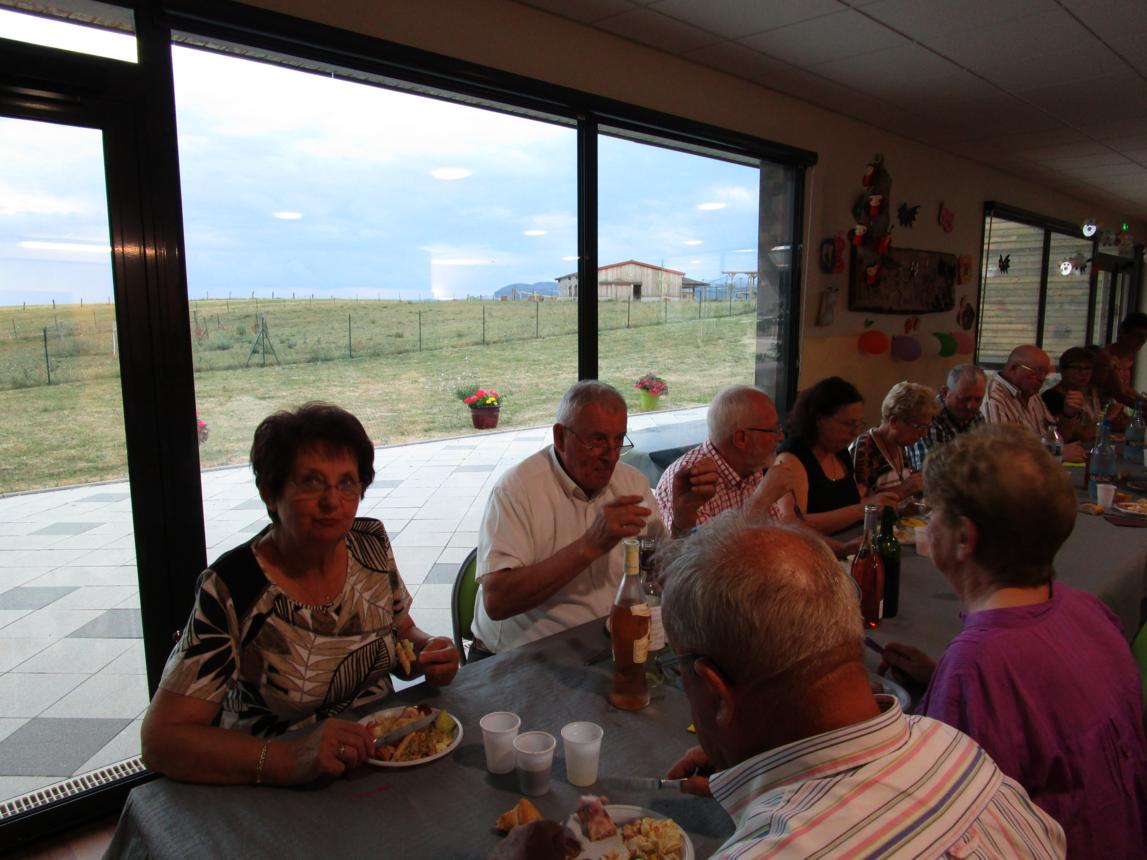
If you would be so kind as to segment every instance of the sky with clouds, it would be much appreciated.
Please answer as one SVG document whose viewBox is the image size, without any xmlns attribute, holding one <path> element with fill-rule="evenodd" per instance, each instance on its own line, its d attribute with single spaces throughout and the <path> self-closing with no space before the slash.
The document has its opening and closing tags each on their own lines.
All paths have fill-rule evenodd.
<svg viewBox="0 0 1147 860">
<path fill-rule="evenodd" d="M 490 295 L 507 283 L 549 281 L 576 270 L 576 137 L 572 128 L 182 47 L 173 48 L 189 292 L 191 297 L 301 296 L 424 299 Z M 0 118 L 0 304 L 105 301 L 111 290 L 100 135 L 91 130 Z M 603 136 L 599 144 L 599 257 L 602 264 L 634 259 L 683 271 L 700 280 L 718 279 L 723 271 L 755 269 L 759 171 L 753 168 Z"/>
</svg>

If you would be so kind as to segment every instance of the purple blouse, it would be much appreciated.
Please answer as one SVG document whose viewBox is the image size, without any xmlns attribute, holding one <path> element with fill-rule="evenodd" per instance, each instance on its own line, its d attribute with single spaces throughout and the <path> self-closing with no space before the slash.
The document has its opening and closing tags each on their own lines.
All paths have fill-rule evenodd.
<svg viewBox="0 0 1147 860">
<path fill-rule="evenodd" d="M 1139 673 L 1116 616 L 1095 597 L 1056 583 L 1051 601 L 1038 605 L 981 611 L 966 616 L 963 630 L 946 649 L 917 712 L 950 724 L 971 736 L 990 754 L 1004 773 L 1022 783 L 1034 801 L 1065 827 L 1069 858 L 1147 858 L 1147 747 L 1143 719 L 1143 693 Z"/>
</svg>

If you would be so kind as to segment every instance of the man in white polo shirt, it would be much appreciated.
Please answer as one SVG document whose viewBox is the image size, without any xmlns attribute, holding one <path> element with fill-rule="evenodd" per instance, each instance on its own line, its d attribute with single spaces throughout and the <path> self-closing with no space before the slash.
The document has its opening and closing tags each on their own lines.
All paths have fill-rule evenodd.
<svg viewBox="0 0 1147 860">
<path fill-rule="evenodd" d="M 622 573 L 622 538 L 660 535 L 663 529 L 648 482 L 637 469 L 617 461 L 626 444 L 627 406 L 614 387 L 595 381 L 582 381 L 569 388 L 559 405 L 552 444 L 508 470 L 495 485 L 487 503 L 479 536 L 477 571 L 479 587 L 473 625 L 476 641 L 470 657 L 479 657 L 513 648 L 608 614 Z M 695 494 L 711 496 L 716 486 L 712 477 L 681 493 L 681 504 L 697 505 Z"/>
</svg>

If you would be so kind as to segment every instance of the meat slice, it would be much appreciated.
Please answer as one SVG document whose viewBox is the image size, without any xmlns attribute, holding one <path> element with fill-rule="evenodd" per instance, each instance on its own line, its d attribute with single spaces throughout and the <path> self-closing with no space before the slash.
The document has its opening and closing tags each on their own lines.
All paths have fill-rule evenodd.
<svg viewBox="0 0 1147 860">
<path fill-rule="evenodd" d="M 577 815 L 583 831 L 591 841 L 602 840 L 614 835 L 618 832 L 615 824 L 605 809 L 604 804 L 608 803 L 608 797 L 587 795 L 580 798 Z"/>
</svg>

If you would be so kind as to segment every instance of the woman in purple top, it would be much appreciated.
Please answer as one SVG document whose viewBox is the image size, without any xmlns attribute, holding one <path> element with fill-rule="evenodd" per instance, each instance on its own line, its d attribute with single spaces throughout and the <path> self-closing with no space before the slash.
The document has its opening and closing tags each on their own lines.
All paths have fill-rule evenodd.
<svg viewBox="0 0 1147 860">
<path fill-rule="evenodd" d="M 1075 524 L 1076 500 L 1070 482 L 1033 434 L 1011 425 L 987 425 L 934 450 L 925 465 L 925 493 L 934 511 L 928 527 L 933 559 L 962 602 L 965 625 L 937 665 L 919 649 L 896 643 L 886 644 L 882 670 L 890 666 L 901 677 L 929 684 L 917 712 L 945 721 L 974 737 L 1006 774 L 1023 784 L 1035 802 L 1064 826 L 1070 858 L 1147 858 L 1147 744 L 1143 721 L 1143 694 L 1138 671 L 1115 615 L 1091 595 L 1054 583 L 1053 559 Z"/>
</svg>

